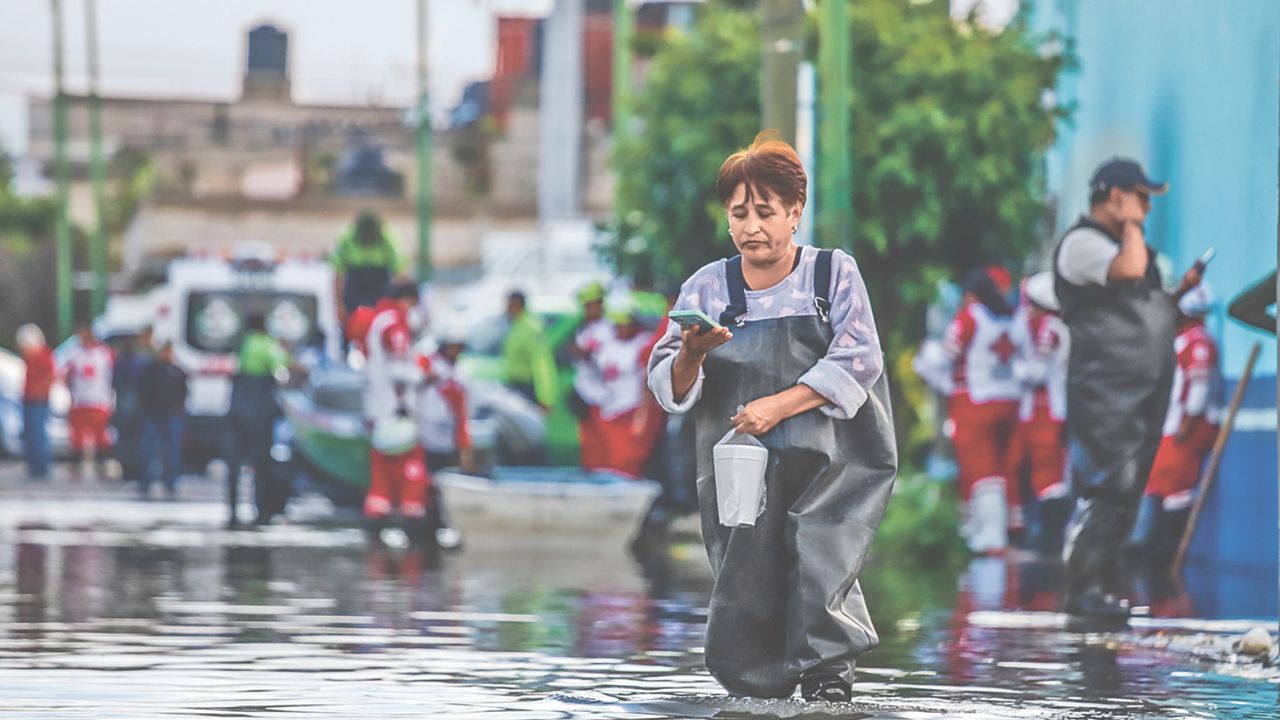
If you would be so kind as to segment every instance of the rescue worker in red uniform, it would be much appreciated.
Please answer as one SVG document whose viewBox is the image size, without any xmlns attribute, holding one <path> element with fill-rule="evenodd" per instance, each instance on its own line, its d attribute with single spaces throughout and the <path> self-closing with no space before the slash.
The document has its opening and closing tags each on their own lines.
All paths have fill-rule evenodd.
<svg viewBox="0 0 1280 720">
<path fill-rule="evenodd" d="M 1221 388 L 1218 345 L 1206 328 L 1204 319 L 1214 304 L 1211 290 L 1205 281 L 1182 296 L 1178 304 L 1178 328 L 1174 346 L 1176 362 L 1170 400 L 1161 438 L 1129 545 L 1136 550 L 1149 550 L 1157 559 L 1168 559 L 1176 549 L 1185 527 L 1204 460 L 1214 445 L 1222 419 Z"/>
<path fill-rule="evenodd" d="M 393 512 L 398 510 L 406 525 L 416 531 L 408 533 L 413 537 L 425 535 L 426 508 L 430 479 L 413 414 L 414 393 L 423 376 L 411 350 L 414 332 L 410 325 L 410 310 L 419 303 L 419 290 L 415 284 L 405 281 L 393 283 L 384 298 L 377 304 L 364 341 L 367 381 L 364 396 L 364 416 L 371 435 L 370 463 L 370 484 L 364 505 L 364 514 L 372 530 L 379 530 Z"/>
<path fill-rule="evenodd" d="M 1065 325 L 1057 315 L 1058 306 L 1052 272 L 1043 272 L 1029 278 L 1024 286 L 1024 303 L 1015 316 L 1013 331 L 1014 340 L 1019 349 L 1014 371 L 1024 388 L 1019 407 L 1019 423 L 1014 456 L 1015 467 L 1029 469 L 1030 485 L 1038 506 L 1039 523 L 1038 544 L 1041 551 L 1051 555 L 1061 549 L 1064 528 L 1071 512 L 1071 500 L 1064 478 L 1066 459 L 1065 429 L 1067 364 L 1069 355 L 1069 334 Z"/>
<path fill-rule="evenodd" d="M 638 320 L 633 304 L 615 311 L 613 333 L 601 333 L 599 345 L 588 359 L 593 366 L 600 381 L 600 405 L 589 406 L 587 418 L 583 422 L 591 429 L 583 435 L 601 446 L 583 454 L 584 470 L 609 470 L 634 478 L 641 477 L 657 438 L 665 423 L 665 416 L 646 386 L 648 360 L 659 338 Z"/>
<path fill-rule="evenodd" d="M 1008 544 L 1008 529 L 1022 529 L 1020 502 L 1016 486 L 1009 482 L 1010 450 L 1017 427 L 1020 386 L 1012 372 L 1016 348 L 1010 336 L 1010 308 L 1005 296 L 1009 289 L 1009 275 L 1000 268 L 978 268 L 966 278 L 964 303 L 947 328 L 943 347 L 951 362 L 954 383 L 949 403 L 949 413 L 958 468 L 959 492 L 965 510 L 964 535 L 971 550 L 980 553 L 1001 552 Z"/>
<path fill-rule="evenodd" d="M 108 430 L 114 405 L 114 391 L 112 383 L 114 364 L 114 353 L 109 347 L 97 340 L 89 323 L 82 323 L 78 329 L 80 346 L 67 362 L 62 372 L 71 397 L 71 406 L 68 416 L 73 479 L 79 480 L 86 449 L 93 448 L 97 478 L 105 478 L 105 462 L 111 448 Z"/>
<path fill-rule="evenodd" d="M 456 326 L 442 330 L 438 336 L 439 348 L 429 355 L 418 355 L 417 362 L 422 374 L 422 383 L 417 387 L 416 414 L 420 442 L 424 450 L 428 472 L 433 475 L 444 468 L 457 468 L 466 473 L 476 472 L 476 464 L 468 421 L 468 402 L 467 393 L 457 367 L 458 360 L 466 346 L 466 327 Z M 438 487 L 433 482 L 429 488 L 428 523 L 439 546 L 448 549 L 457 548 L 461 542 L 461 534 L 450 522 Z"/>
<path fill-rule="evenodd" d="M 614 326 L 604 315 L 605 287 L 599 283 L 592 283 L 578 292 L 578 299 L 582 309 L 582 320 L 569 351 L 573 357 L 574 381 L 569 400 L 570 407 L 578 418 L 582 467 L 587 468 L 603 466 L 607 461 L 604 455 L 606 444 L 599 436 L 598 410 L 604 399 L 604 383 L 593 357 L 614 334 Z"/>
</svg>

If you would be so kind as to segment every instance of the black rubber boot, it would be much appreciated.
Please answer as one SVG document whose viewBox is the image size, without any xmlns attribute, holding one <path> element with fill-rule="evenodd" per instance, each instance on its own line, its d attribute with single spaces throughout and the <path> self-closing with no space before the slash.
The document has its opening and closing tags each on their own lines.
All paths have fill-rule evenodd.
<svg viewBox="0 0 1280 720">
<path fill-rule="evenodd" d="M 1127 627 L 1131 610 L 1127 601 L 1111 595 L 1107 595 L 1097 592 L 1086 592 L 1071 597 L 1063 606 L 1063 611 L 1069 614 L 1068 629 L 1077 632 L 1108 632 L 1121 630 Z"/>
<path fill-rule="evenodd" d="M 808 674 L 802 676 L 800 681 L 802 698 L 808 702 L 831 702 L 846 703 L 852 699 L 851 684 L 840 676 L 832 673 L 817 672 Z"/>
</svg>

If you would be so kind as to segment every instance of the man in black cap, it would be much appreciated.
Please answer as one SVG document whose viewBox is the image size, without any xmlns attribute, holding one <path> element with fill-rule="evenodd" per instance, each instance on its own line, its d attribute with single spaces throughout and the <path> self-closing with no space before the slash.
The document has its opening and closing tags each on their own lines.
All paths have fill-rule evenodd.
<svg viewBox="0 0 1280 720">
<path fill-rule="evenodd" d="M 1173 378 L 1177 299 L 1201 280 L 1195 268 L 1188 272 L 1172 299 L 1164 290 L 1153 249 L 1146 244 L 1143 224 L 1150 209 L 1150 196 L 1166 193 L 1168 184 L 1150 179 L 1138 162 L 1114 158 L 1098 168 L 1091 181 L 1090 210 L 1061 239 L 1054 257 L 1055 287 L 1071 339 L 1067 394 L 1067 422 L 1071 444 L 1072 487 L 1078 498 L 1074 524 L 1065 547 L 1063 610 L 1075 616 L 1078 625 L 1102 628 L 1124 626 L 1130 611 L 1120 596 L 1119 548 L 1130 529 L 1159 443 Z"/>
</svg>

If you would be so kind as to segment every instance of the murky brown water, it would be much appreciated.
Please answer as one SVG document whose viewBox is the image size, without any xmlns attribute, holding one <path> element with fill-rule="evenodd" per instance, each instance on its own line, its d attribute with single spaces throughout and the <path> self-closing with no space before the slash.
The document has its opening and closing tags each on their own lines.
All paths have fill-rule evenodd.
<svg viewBox="0 0 1280 720">
<path fill-rule="evenodd" d="M 675 544 L 643 567 L 621 552 L 551 539 L 498 550 L 475 542 L 460 553 L 442 556 L 397 549 L 368 549 L 357 530 L 294 523 L 253 532 L 221 531 L 222 509 L 210 503 L 106 503 L 76 500 L 54 504 L 0 499 L 0 714 L 2 718 L 389 717 L 642 718 L 832 715 L 890 718 L 1277 717 L 1277 673 L 1225 668 L 1139 643 L 1066 633 L 1045 613 L 1013 613 L 1052 608 L 1053 571 L 1016 560 L 978 560 L 961 575 L 914 570 L 886 557 L 863 580 L 884 644 L 862 664 L 853 705 L 838 707 L 728 699 L 701 667 L 701 639 L 708 578 L 700 545 Z M 1152 621 L 1145 632 L 1195 632 Z"/>
</svg>

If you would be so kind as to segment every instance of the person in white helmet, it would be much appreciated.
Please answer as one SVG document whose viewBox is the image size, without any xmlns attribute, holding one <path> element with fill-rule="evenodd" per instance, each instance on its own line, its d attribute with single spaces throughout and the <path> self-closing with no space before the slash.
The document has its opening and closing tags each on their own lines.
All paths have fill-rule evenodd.
<svg viewBox="0 0 1280 720">
<path fill-rule="evenodd" d="M 1003 552 L 1008 544 L 1009 532 L 1022 530 L 1021 506 L 1016 484 L 1009 481 L 1010 455 L 1018 423 L 1018 399 L 1022 390 L 1013 373 L 1013 362 L 1017 349 L 1010 337 L 1012 311 L 1006 298 L 1012 282 L 1003 267 L 976 267 L 964 280 L 964 302 L 948 326 L 943 345 L 952 369 L 953 385 L 947 409 L 953 430 L 952 440 L 958 467 L 957 482 L 965 518 L 963 533 L 971 551 L 982 554 Z"/>
<path fill-rule="evenodd" d="M 443 469 L 456 467 L 467 473 L 475 472 L 476 466 L 468 420 L 468 394 L 456 364 L 466 347 L 467 327 L 456 323 L 444 327 L 438 334 L 438 349 L 429 355 L 419 355 L 416 360 L 424 378 L 416 390 L 415 408 L 419 442 L 424 450 L 427 469 L 433 475 Z M 453 549 L 460 544 L 461 535 L 450 521 L 438 486 L 433 482 L 428 491 L 427 523 L 439 546 Z"/>
<path fill-rule="evenodd" d="M 1176 548 L 1186 523 L 1203 462 L 1215 442 L 1223 415 L 1221 378 L 1217 343 L 1205 325 L 1205 317 L 1215 304 L 1211 288 L 1203 282 L 1183 296 L 1178 304 L 1178 331 L 1175 341 L 1176 363 L 1170 402 L 1159 445 L 1130 542 L 1137 549 L 1151 550 L 1157 558 L 1168 558 Z"/>
<path fill-rule="evenodd" d="M 1039 507 L 1038 547 L 1044 552 L 1053 553 L 1061 549 L 1064 527 L 1070 515 L 1071 501 L 1065 480 L 1066 452 L 1065 432 L 1067 367 L 1070 348 L 1069 332 L 1057 313 L 1059 306 L 1054 288 L 1054 273 L 1046 271 L 1029 277 L 1023 287 L 1024 303 L 1017 314 L 1012 334 L 1019 351 L 1013 369 L 1024 389 L 1019 405 L 1019 425 L 1016 442 L 1017 465 L 1029 471 L 1030 485 Z"/>
<path fill-rule="evenodd" d="M 415 362 L 411 349 L 414 331 L 410 321 L 410 310 L 419 303 L 419 289 L 413 282 L 394 282 L 375 308 L 364 342 L 367 357 L 366 372 L 367 380 L 363 400 L 363 408 L 366 424 L 371 433 L 370 464 L 370 486 L 365 499 L 364 513 L 371 531 L 379 530 L 397 508 L 405 523 L 416 533 L 425 529 L 430 478 L 413 417 L 414 391 L 422 379 L 421 371 Z"/>
</svg>

